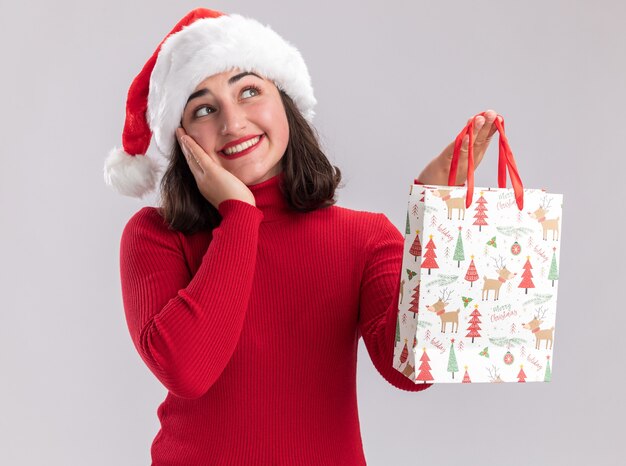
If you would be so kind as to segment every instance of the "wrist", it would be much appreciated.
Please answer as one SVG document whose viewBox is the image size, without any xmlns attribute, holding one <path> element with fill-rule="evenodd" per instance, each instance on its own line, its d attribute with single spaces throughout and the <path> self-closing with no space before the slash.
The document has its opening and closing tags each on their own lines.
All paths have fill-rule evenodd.
<svg viewBox="0 0 626 466">
<path fill-rule="evenodd" d="M 437 185 L 448 185 L 449 170 L 449 166 L 442 162 L 441 157 L 436 157 L 429 163 L 415 180 L 417 182 L 421 182 L 422 184 Z"/>
<path fill-rule="evenodd" d="M 444 186 L 448 186 L 450 167 L 450 160 L 442 156 L 439 156 L 431 161 L 429 164 L 414 181 L 415 184 L 437 185 Z M 465 180 L 459 180 L 459 173 L 463 173 L 462 169 L 461 172 L 457 171 L 457 175 L 454 186 L 465 186 Z"/>
</svg>

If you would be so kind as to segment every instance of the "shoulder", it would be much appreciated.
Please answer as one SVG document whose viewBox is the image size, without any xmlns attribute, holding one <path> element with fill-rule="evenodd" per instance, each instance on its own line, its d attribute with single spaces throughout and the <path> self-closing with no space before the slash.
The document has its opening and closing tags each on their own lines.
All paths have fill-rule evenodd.
<svg viewBox="0 0 626 466">
<path fill-rule="evenodd" d="M 348 230 L 367 239 L 366 243 L 371 244 L 384 238 L 390 238 L 403 241 L 404 238 L 395 226 L 384 213 L 351 209 L 346 207 L 335 205 L 330 208 L 334 210 L 335 220 L 340 222 L 343 227 Z"/>
<path fill-rule="evenodd" d="M 149 206 L 145 206 L 130 217 L 126 224 L 125 229 L 148 228 L 161 229 L 163 228 L 168 229 L 167 224 L 162 216 L 161 216 L 159 208 Z"/>
<path fill-rule="evenodd" d="M 169 228 L 169 226 L 162 216 L 159 208 L 149 206 L 145 206 L 130 217 L 125 226 L 122 233 L 122 241 L 132 241 L 148 239 L 177 240 L 177 232 Z"/>
<path fill-rule="evenodd" d="M 332 212 L 337 219 L 347 222 L 359 222 L 372 223 L 380 222 L 381 218 L 384 214 L 376 212 L 357 210 L 341 206 L 335 204 L 327 209 Z"/>
</svg>

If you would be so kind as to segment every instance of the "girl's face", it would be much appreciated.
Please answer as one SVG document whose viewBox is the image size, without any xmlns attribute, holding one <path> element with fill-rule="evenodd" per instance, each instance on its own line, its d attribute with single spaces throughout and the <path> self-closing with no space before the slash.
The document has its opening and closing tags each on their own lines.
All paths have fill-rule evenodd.
<svg viewBox="0 0 626 466">
<path fill-rule="evenodd" d="M 236 69 L 213 75 L 199 84 L 189 98 L 184 110 L 181 123 L 185 131 L 208 153 L 212 152 L 219 160 L 222 167 L 234 175 L 247 185 L 257 184 L 278 174 L 281 170 L 280 161 L 286 149 L 289 136 L 289 127 L 285 111 L 277 88 L 273 82 L 258 75 Z M 229 155 L 229 149 L 237 151 Z M 251 143 L 255 144 L 251 147 L 245 148 Z"/>
</svg>

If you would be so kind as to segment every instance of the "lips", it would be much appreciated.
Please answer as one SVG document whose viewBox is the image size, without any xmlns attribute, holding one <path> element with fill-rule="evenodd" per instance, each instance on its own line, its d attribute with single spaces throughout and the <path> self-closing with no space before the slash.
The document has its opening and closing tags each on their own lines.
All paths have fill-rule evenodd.
<svg viewBox="0 0 626 466">
<path fill-rule="evenodd" d="M 228 144 L 225 148 L 231 147 L 241 143 L 259 136 L 259 139 L 257 143 L 241 151 L 234 154 L 226 154 L 223 149 L 217 152 L 218 154 L 227 159 L 234 159 L 245 155 L 251 152 L 257 148 L 262 143 L 265 138 L 265 134 L 260 134 L 262 135 L 257 135 L 250 137 L 243 138 L 243 140 L 239 140 L 239 142 L 234 141 L 234 142 Z"/>
<path fill-rule="evenodd" d="M 239 139 L 230 142 L 220 149 L 220 152 L 224 152 L 226 149 L 230 148 L 247 141 L 261 135 L 256 134 L 258 135 L 255 135 L 245 136 Z"/>
</svg>

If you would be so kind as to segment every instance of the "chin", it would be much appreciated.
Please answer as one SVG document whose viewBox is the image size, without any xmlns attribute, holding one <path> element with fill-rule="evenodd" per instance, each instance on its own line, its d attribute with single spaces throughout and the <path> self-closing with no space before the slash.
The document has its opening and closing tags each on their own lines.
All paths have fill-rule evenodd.
<svg viewBox="0 0 626 466">
<path fill-rule="evenodd" d="M 281 170 L 280 168 L 272 167 L 272 168 L 263 172 L 251 172 L 243 173 L 240 179 L 248 186 L 260 183 L 267 180 L 272 177 L 277 175 Z"/>
</svg>

